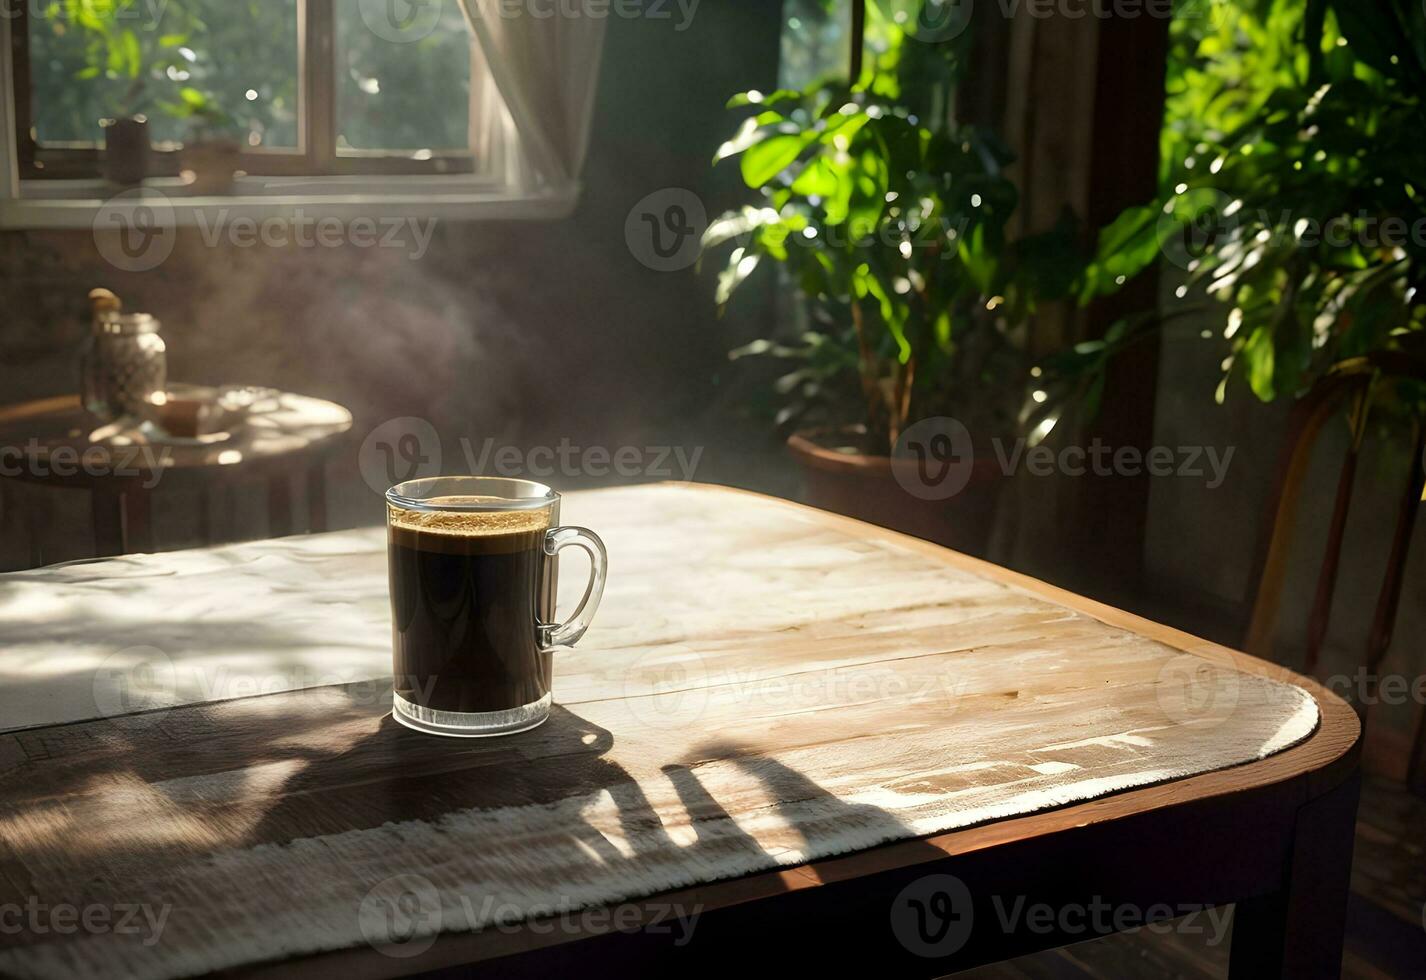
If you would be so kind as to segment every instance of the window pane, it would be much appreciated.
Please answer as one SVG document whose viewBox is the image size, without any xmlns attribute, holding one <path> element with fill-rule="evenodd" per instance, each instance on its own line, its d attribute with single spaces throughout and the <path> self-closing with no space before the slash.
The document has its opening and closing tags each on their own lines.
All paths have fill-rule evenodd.
<svg viewBox="0 0 1426 980">
<path fill-rule="evenodd" d="M 403 3 L 335 3 L 334 8 L 337 31 L 336 70 L 338 150 L 468 151 L 471 44 L 467 25 L 457 3 L 407 4 L 409 20 L 386 20 L 386 14 L 395 17 Z M 423 23 L 426 11 L 440 16 Z"/>
<path fill-rule="evenodd" d="M 787 0 L 784 4 L 784 26 L 782 34 L 779 85 L 784 88 L 800 89 L 828 76 L 846 77 L 850 66 L 849 33 L 852 6 L 848 0 Z"/>
<path fill-rule="evenodd" d="M 148 116 L 154 143 L 181 142 L 196 131 L 233 136 L 250 146 L 295 147 L 298 143 L 298 47 L 297 0 L 170 0 L 154 5 L 128 0 L 90 0 L 70 2 L 31 3 L 30 36 L 33 118 L 40 143 L 102 141 L 100 119 L 137 115 Z"/>
</svg>

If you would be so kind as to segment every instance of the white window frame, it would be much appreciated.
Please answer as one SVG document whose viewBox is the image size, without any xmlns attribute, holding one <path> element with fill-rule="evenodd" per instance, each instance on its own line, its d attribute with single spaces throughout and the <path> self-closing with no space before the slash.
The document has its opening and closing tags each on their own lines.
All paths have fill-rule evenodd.
<svg viewBox="0 0 1426 980">
<path fill-rule="evenodd" d="M 19 168 L 11 18 L 0 16 L 0 230 L 91 228 L 101 215 L 110 220 L 118 212 L 150 208 L 158 200 L 179 228 L 244 217 L 258 221 L 292 216 L 296 210 L 311 219 L 331 217 L 346 221 L 367 217 L 378 209 L 383 217 L 470 219 L 559 219 L 573 211 L 578 191 L 572 187 L 552 188 L 539 179 L 521 151 L 518 129 L 492 89 L 485 93 L 492 115 L 490 168 L 477 174 L 372 174 L 329 176 L 237 176 L 229 193 L 197 197 L 179 178 L 149 178 L 136 188 L 116 186 L 102 179 L 22 179 Z"/>
</svg>

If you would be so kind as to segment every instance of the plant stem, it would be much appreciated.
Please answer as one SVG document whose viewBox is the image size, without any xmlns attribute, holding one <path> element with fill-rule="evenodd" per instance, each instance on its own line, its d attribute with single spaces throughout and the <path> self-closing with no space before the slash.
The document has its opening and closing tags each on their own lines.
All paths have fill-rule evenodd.
<svg viewBox="0 0 1426 980">
<path fill-rule="evenodd" d="M 853 323 L 858 343 L 859 355 L 858 373 L 867 412 L 867 425 L 869 438 L 877 430 L 881 395 L 878 388 L 875 359 L 867 341 L 863 314 L 859 304 L 854 298 L 850 304 Z"/>
<path fill-rule="evenodd" d="M 914 358 L 909 360 L 904 367 L 899 366 L 896 373 L 894 404 L 888 430 L 889 441 L 888 452 L 893 454 L 901 434 L 904 430 L 910 413 L 910 398 L 915 376 L 916 363 Z"/>
<path fill-rule="evenodd" d="M 866 7 L 866 0 L 852 0 L 850 40 L 851 45 L 850 58 L 850 82 L 854 86 L 859 82 L 863 67 Z"/>
</svg>

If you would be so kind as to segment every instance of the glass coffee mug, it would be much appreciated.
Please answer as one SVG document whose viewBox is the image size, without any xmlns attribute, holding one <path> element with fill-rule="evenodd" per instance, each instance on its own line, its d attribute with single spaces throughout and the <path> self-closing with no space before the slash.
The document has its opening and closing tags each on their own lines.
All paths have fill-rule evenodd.
<svg viewBox="0 0 1426 980">
<path fill-rule="evenodd" d="M 599 605 L 606 579 L 607 557 L 602 541 L 590 530 L 558 526 L 560 495 L 546 485 L 522 480 L 479 477 L 445 477 L 404 482 L 387 491 L 390 593 L 393 613 L 394 675 L 394 718 L 408 727 L 428 733 L 453 736 L 490 736 L 516 733 L 536 727 L 548 718 L 552 703 L 552 652 L 556 647 L 573 645 L 584 635 Z M 568 621 L 554 625 L 558 552 L 571 545 L 583 548 L 591 558 L 591 578 L 580 605 Z"/>
</svg>

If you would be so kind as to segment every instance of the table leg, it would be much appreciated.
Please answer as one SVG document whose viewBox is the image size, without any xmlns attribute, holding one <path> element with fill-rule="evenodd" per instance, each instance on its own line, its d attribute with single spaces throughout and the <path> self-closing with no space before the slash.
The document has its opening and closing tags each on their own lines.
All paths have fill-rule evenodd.
<svg viewBox="0 0 1426 980">
<path fill-rule="evenodd" d="M 32 554 L 34 558 L 33 567 L 41 567 L 51 563 L 54 555 L 54 540 L 53 535 L 55 500 L 56 494 L 46 488 L 43 492 L 31 494 L 32 502 L 28 507 L 29 514 L 26 522 L 29 526 Z"/>
<path fill-rule="evenodd" d="M 16 498 L 20 490 L 12 485 L 10 479 L 0 479 L 0 538 L 7 546 L 19 541 L 24 541 L 24 558 L 18 553 L 0 553 L 0 567 L 23 568 L 36 568 L 44 565 L 44 547 L 49 522 L 45 509 L 50 494 L 33 494 L 35 501 L 25 506 L 18 504 Z"/>
<path fill-rule="evenodd" d="M 212 510 L 212 494 L 206 482 L 199 490 L 197 497 L 197 530 L 199 539 L 204 547 L 213 545 Z"/>
<path fill-rule="evenodd" d="M 307 491 L 309 532 L 320 533 L 328 530 L 325 467 L 325 462 L 320 459 L 309 467 L 307 475 Z"/>
<path fill-rule="evenodd" d="M 122 493 L 123 507 L 123 545 L 125 554 L 152 553 L 155 549 L 152 521 L 152 498 L 150 492 L 140 489 L 131 489 Z"/>
<path fill-rule="evenodd" d="M 293 533 L 293 523 L 291 490 L 287 475 L 284 471 L 269 478 L 268 485 L 268 511 L 269 533 L 273 538 L 289 536 Z"/>
<path fill-rule="evenodd" d="M 239 539 L 238 531 L 239 525 L 237 514 L 238 505 L 235 487 L 230 483 L 225 481 L 218 484 L 215 489 L 216 501 L 218 506 L 215 535 L 215 542 L 229 543 Z"/>
<path fill-rule="evenodd" d="M 1277 891 L 1238 903 L 1235 910 L 1230 965 L 1231 978 L 1294 978 L 1340 978 L 1360 775 L 1355 773 L 1339 787 L 1299 810 L 1287 862 L 1287 876 Z"/>
<path fill-rule="evenodd" d="M 1413 793 L 1426 798 L 1426 706 L 1418 705 L 1415 712 L 1415 720 L 1412 730 L 1412 744 L 1408 774 L 1408 784 Z"/>
<path fill-rule="evenodd" d="M 96 489 L 91 492 L 91 508 L 95 540 L 95 552 L 97 557 L 110 557 L 127 554 L 153 552 L 151 495 L 142 489 L 125 491 Z"/>
<path fill-rule="evenodd" d="M 95 544 L 95 553 L 97 557 L 110 557 L 124 554 L 123 511 L 122 493 L 97 488 L 91 491 L 91 510 Z"/>
</svg>

